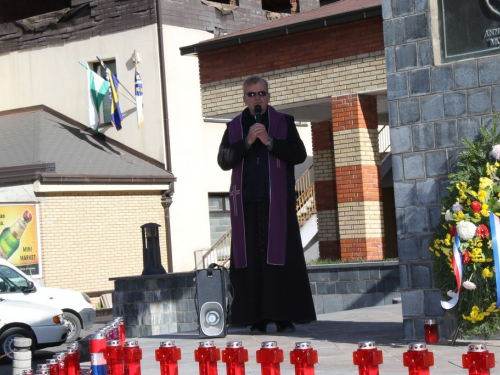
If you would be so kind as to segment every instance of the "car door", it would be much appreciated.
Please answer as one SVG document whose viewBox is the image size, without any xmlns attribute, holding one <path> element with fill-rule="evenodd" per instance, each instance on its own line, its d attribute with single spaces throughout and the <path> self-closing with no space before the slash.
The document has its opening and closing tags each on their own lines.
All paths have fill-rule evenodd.
<svg viewBox="0 0 500 375">
<path fill-rule="evenodd" d="M 29 302 L 33 302 L 45 304 L 44 296 L 36 292 L 36 285 L 14 269 L 0 264 L 0 297 L 11 300 L 19 300 Z M 29 286 L 33 284 L 33 288 Z"/>
</svg>

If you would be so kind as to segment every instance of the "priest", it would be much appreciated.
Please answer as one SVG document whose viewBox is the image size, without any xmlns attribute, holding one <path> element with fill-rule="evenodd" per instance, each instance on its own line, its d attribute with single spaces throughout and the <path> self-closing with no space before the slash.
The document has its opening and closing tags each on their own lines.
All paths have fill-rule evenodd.
<svg viewBox="0 0 500 375">
<path fill-rule="evenodd" d="M 316 320 L 316 316 L 301 242 L 300 231 L 295 209 L 296 199 L 295 188 L 294 165 L 304 162 L 307 156 L 305 148 L 296 128 L 293 117 L 279 112 L 269 105 L 270 97 L 268 82 L 259 76 L 252 76 L 243 83 L 243 100 L 247 107 L 244 111 L 228 123 L 219 148 L 218 163 L 223 170 L 232 170 L 229 198 L 231 215 L 232 237 L 230 268 L 230 278 L 233 290 L 233 301 L 229 318 L 230 325 L 250 325 L 250 334 L 264 334 L 269 323 L 275 323 L 279 333 L 294 332 L 294 323 L 304 323 Z"/>
</svg>

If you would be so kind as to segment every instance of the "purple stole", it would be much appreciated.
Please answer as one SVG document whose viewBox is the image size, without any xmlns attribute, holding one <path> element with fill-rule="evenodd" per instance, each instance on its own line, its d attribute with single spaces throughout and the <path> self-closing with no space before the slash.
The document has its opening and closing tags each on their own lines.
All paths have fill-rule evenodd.
<svg viewBox="0 0 500 375">
<path fill-rule="evenodd" d="M 274 265 L 285 265 L 287 222 L 287 180 L 286 176 L 287 164 L 270 153 L 268 157 L 269 168 L 270 202 L 269 217 L 267 263 Z M 242 197 L 242 182 L 244 159 L 232 171 L 230 191 L 230 204 L 232 235 L 232 260 L 235 268 L 247 268 L 245 232 Z M 268 132 L 269 136 L 275 139 L 287 139 L 287 124 L 283 114 L 268 106 L 269 123 Z M 243 128 L 240 114 L 228 124 L 229 143 L 233 144 L 243 139 Z"/>
</svg>

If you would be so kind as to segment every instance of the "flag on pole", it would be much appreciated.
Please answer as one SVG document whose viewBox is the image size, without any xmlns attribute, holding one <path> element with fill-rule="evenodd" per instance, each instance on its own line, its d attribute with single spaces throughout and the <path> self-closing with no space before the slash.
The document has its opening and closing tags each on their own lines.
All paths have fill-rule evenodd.
<svg viewBox="0 0 500 375">
<path fill-rule="evenodd" d="M 459 297 L 461 289 L 463 273 L 463 263 L 462 254 L 460 250 L 460 245 L 461 245 L 458 234 L 457 232 L 455 235 L 455 240 L 453 246 L 453 250 L 452 265 L 454 270 L 457 286 L 457 291 L 455 295 L 451 300 L 447 301 L 441 301 L 441 306 L 442 304 L 443 309 L 450 309 L 454 307 L 458 302 Z"/>
<path fill-rule="evenodd" d="M 106 79 L 109 84 L 109 91 L 110 104 L 111 110 L 110 108 L 111 121 L 115 127 L 118 132 L 122 129 L 121 122 L 123 117 L 120 109 L 119 102 L 118 92 L 119 82 L 117 78 L 107 66 L 97 57 L 105 71 L 106 75 Z"/>
<path fill-rule="evenodd" d="M 89 91 L 89 97 L 88 110 L 90 127 L 97 133 L 99 132 L 99 110 L 101 106 L 103 100 L 109 89 L 109 83 L 91 70 L 87 68 L 88 73 Z"/>
<path fill-rule="evenodd" d="M 492 239 L 493 253 L 494 262 L 495 266 L 496 282 L 497 290 L 497 299 L 496 308 L 499 308 L 500 304 L 500 219 L 491 211 L 489 216 L 490 222 L 490 227 Z"/>
<path fill-rule="evenodd" d="M 136 102 L 137 118 L 137 124 L 139 128 L 143 124 L 144 120 L 143 107 L 143 89 L 141 77 L 137 68 L 136 66 L 135 73 L 135 98 Z"/>
</svg>

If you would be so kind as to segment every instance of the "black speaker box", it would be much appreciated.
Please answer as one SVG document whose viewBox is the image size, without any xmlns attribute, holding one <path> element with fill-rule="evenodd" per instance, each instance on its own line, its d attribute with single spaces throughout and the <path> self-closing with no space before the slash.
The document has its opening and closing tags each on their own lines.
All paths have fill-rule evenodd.
<svg viewBox="0 0 500 375">
<path fill-rule="evenodd" d="M 214 337 L 226 337 L 227 333 L 227 321 L 228 311 L 231 299 L 230 293 L 228 272 L 226 268 L 213 263 L 207 269 L 197 270 L 195 282 L 196 288 L 196 294 L 195 301 L 198 315 L 199 333 L 200 338 Z"/>
</svg>

